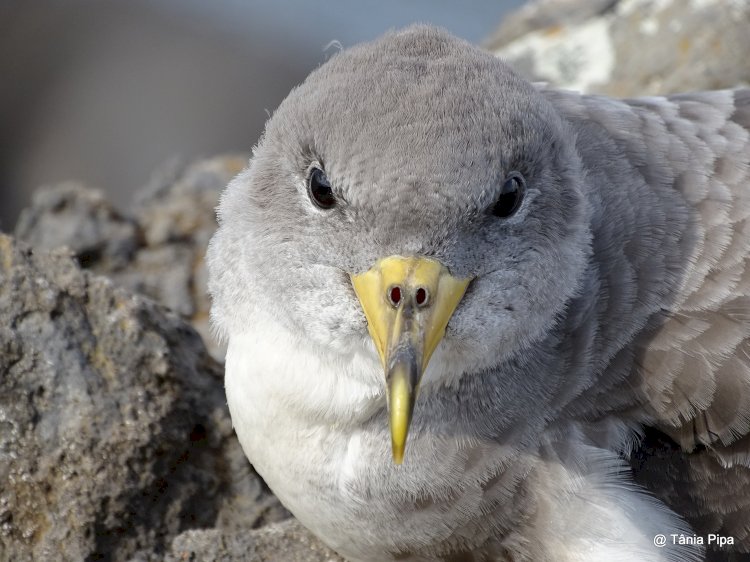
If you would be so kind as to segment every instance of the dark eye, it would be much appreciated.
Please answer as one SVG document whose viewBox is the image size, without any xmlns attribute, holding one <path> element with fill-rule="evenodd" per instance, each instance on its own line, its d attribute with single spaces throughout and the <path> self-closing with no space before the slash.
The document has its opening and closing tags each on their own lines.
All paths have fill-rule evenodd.
<svg viewBox="0 0 750 562">
<path fill-rule="evenodd" d="M 332 188 L 328 179 L 324 172 L 318 168 L 313 168 L 310 174 L 309 183 L 309 190 L 310 196 L 315 205 L 322 209 L 329 209 L 335 206 L 337 201 L 333 193 Z"/>
<path fill-rule="evenodd" d="M 522 202 L 525 192 L 525 182 L 522 176 L 517 173 L 512 173 L 505 181 L 498 197 L 491 211 L 494 216 L 501 218 L 507 218 L 516 212 Z"/>
</svg>

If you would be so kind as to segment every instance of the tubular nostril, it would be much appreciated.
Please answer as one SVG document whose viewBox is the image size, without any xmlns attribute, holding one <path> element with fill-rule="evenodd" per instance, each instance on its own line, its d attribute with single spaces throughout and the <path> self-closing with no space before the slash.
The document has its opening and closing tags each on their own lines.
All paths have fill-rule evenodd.
<svg viewBox="0 0 750 562">
<path fill-rule="evenodd" d="M 394 307 L 398 306 L 402 298 L 400 286 L 394 286 L 389 290 L 388 294 L 390 302 Z"/>
<path fill-rule="evenodd" d="M 416 292 L 415 299 L 418 306 L 423 306 L 427 305 L 429 295 L 426 289 L 422 287 L 419 287 Z"/>
</svg>

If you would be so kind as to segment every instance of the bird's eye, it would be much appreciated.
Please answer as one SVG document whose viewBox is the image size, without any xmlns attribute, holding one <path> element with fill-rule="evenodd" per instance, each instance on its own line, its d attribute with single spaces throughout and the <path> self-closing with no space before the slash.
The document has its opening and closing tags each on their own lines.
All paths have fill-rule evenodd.
<svg viewBox="0 0 750 562">
<path fill-rule="evenodd" d="M 308 185 L 310 197 L 315 205 L 322 209 L 329 209 L 335 206 L 337 201 L 333 193 L 332 188 L 328 179 L 324 172 L 319 168 L 313 168 L 310 174 Z"/>
<path fill-rule="evenodd" d="M 525 192 L 525 182 L 522 176 L 517 173 L 512 173 L 505 181 L 498 197 L 491 210 L 493 215 L 500 218 L 505 218 L 509 217 L 517 211 L 523 199 Z"/>
</svg>

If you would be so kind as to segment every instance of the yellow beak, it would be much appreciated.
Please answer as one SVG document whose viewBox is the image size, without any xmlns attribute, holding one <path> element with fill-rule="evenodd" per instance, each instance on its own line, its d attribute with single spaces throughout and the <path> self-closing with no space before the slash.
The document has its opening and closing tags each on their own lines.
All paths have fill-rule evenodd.
<svg viewBox="0 0 750 562">
<path fill-rule="evenodd" d="M 446 327 L 471 279 L 457 279 L 438 261 L 426 258 L 391 256 L 380 260 L 368 271 L 351 277 L 354 289 L 360 301 L 368 323 L 368 328 L 385 370 L 393 459 L 397 465 L 403 462 L 406 441 L 420 379 L 434 351 L 444 335 Z"/>
</svg>

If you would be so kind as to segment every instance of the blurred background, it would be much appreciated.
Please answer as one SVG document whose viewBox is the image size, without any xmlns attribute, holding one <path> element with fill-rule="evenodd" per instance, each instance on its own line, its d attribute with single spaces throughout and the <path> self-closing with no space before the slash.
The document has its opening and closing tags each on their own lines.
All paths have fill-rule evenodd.
<svg viewBox="0 0 750 562">
<path fill-rule="evenodd" d="M 475 0 L 465 3 L 437 0 L 320 1 L 224 0 L 1 0 L 0 9 L 0 230 L 12 230 L 16 217 L 37 187 L 74 179 L 105 190 L 112 202 L 124 208 L 155 170 L 176 158 L 182 161 L 229 152 L 248 153 L 260 135 L 263 124 L 291 88 L 336 51 L 335 41 L 344 47 L 376 37 L 388 29 L 416 22 L 435 23 L 476 44 L 490 36 L 506 13 L 522 4 L 524 0 Z"/>
</svg>

